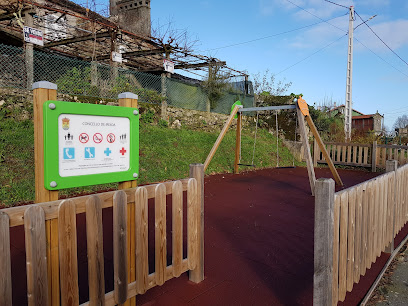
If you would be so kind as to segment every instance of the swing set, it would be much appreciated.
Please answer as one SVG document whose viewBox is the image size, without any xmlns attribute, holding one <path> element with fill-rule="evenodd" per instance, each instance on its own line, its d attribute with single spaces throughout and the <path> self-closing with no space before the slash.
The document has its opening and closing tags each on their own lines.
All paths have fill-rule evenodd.
<svg viewBox="0 0 408 306">
<path fill-rule="evenodd" d="M 308 139 L 305 122 L 305 119 L 324 157 L 328 164 L 334 179 L 337 185 L 342 186 L 344 185 L 335 167 L 317 130 L 310 116 L 308 106 L 305 100 L 300 96 L 297 100 L 295 105 L 287 105 L 245 108 L 241 105 L 235 105 L 228 119 L 220 133 L 204 164 L 204 169 L 205 171 L 216 152 L 225 135 L 232 123 L 234 118 L 237 117 L 236 143 L 235 148 L 234 173 L 239 173 L 239 166 L 255 167 L 254 161 L 255 156 L 257 132 L 259 123 L 259 112 L 264 111 L 275 111 L 275 124 L 277 140 L 277 150 L 276 155 L 278 169 L 279 165 L 278 132 L 278 124 L 277 115 L 279 110 L 294 110 L 297 118 L 296 122 L 295 139 L 297 126 L 299 125 L 302 142 L 305 149 L 308 174 L 312 195 L 314 195 L 314 188 L 316 180 L 312 159 L 309 147 Z M 256 122 L 252 160 L 251 164 L 241 163 L 241 144 L 242 122 L 242 114 L 246 112 L 256 112 Z"/>
<path fill-rule="evenodd" d="M 243 163 L 241 162 L 242 156 L 241 149 L 242 145 L 239 145 L 239 155 L 238 166 L 254 167 L 255 169 L 256 165 L 254 164 L 257 136 L 258 125 L 259 119 L 259 114 L 261 110 L 260 111 L 258 107 L 256 111 L 255 131 L 253 148 L 252 155 L 252 160 L 251 164 Z M 275 132 L 277 137 L 276 138 L 276 168 L 294 168 L 294 158 L 293 156 L 292 166 L 290 167 L 279 167 L 279 158 L 280 160 L 279 151 L 279 138 L 278 115 L 278 110 L 275 110 Z M 294 138 L 296 141 L 297 135 L 296 133 L 297 129 L 297 118 L 295 115 L 295 119 L 296 125 Z M 242 144 L 241 138 L 242 132 L 242 123 L 241 125 L 241 130 L 239 133 L 239 144 Z M 251 111 L 248 109 L 242 109 L 242 111 Z M 266 112 L 267 108 L 263 108 Z M 241 108 L 238 112 L 240 113 Z M 255 108 L 250 108 L 253 109 Z"/>
</svg>

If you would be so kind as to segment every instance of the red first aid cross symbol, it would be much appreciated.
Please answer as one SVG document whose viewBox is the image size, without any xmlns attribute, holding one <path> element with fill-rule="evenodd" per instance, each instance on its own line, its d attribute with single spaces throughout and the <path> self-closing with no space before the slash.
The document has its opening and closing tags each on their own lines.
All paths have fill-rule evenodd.
<svg viewBox="0 0 408 306">
<path fill-rule="evenodd" d="M 123 156 L 127 151 L 122 147 L 123 148 L 119 151 L 122 155 Z"/>
</svg>

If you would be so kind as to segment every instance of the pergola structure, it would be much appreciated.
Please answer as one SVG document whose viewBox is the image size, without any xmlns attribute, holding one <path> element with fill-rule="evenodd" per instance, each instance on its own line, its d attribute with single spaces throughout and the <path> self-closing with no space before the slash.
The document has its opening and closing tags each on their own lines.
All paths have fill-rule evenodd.
<svg viewBox="0 0 408 306">
<path fill-rule="evenodd" d="M 94 61 L 120 67 L 133 69 L 144 72 L 159 73 L 163 72 L 163 58 L 166 57 L 175 63 L 175 69 L 186 70 L 193 73 L 197 70 L 207 71 L 210 65 L 220 66 L 232 76 L 239 76 L 246 77 L 246 74 L 228 67 L 225 62 L 212 57 L 196 54 L 186 48 L 180 47 L 172 43 L 164 42 L 152 36 L 147 37 L 124 30 L 112 18 L 108 18 L 67 0 L 0 0 L 0 42 L 11 45 L 21 46 L 23 42 L 23 26 L 29 26 L 43 31 L 44 39 L 44 46 L 30 46 L 37 50 L 62 55 L 87 61 Z M 118 64 L 112 61 L 112 52 L 122 53 L 123 62 Z"/>
</svg>

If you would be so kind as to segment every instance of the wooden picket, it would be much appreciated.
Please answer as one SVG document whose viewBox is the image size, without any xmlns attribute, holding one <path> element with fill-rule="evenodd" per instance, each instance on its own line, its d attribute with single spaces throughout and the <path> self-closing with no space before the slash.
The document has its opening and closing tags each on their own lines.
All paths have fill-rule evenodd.
<svg viewBox="0 0 408 306">
<path fill-rule="evenodd" d="M 373 171 L 375 171 L 376 167 L 385 168 L 387 160 L 393 159 L 398 161 L 400 166 L 408 163 L 408 146 L 386 145 L 378 144 L 374 141 L 373 144 L 343 143 L 326 142 L 325 145 L 334 164 L 367 167 L 372 167 Z M 326 163 L 326 162 L 318 146 L 314 146 L 314 155 L 313 159 L 316 167 L 318 163 Z"/>
<path fill-rule="evenodd" d="M 408 221 L 408 194 L 405 187 L 408 183 L 408 164 L 394 171 L 390 172 L 334 194 L 333 221 L 332 239 L 327 240 L 332 244 L 333 253 L 332 270 L 332 288 L 331 293 L 333 305 L 345 300 L 346 293 L 352 291 L 354 284 L 358 283 L 360 279 L 382 253 L 387 250 L 395 237 Z M 364 150 L 359 150 L 363 155 L 364 160 Z"/>
<path fill-rule="evenodd" d="M 201 193 L 196 178 L 132 188 L 88 196 L 5 209 L 0 211 L 0 286 L 0 305 L 12 305 L 10 242 L 9 227 L 24 225 L 26 233 L 27 279 L 29 305 L 51 305 L 48 282 L 49 255 L 46 245 L 47 229 L 46 220 L 58 220 L 57 232 L 60 276 L 60 289 L 61 305 L 79 305 L 76 216 L 80 213 L 86 213 L 86 230 L 88 259 L 89 301 L 82 305 L 110 305 L 128 303 L 139 294 L 143 293 L 157 285 L 161 285 L 168 280 L 203 265 L 198 248 L 202 238 L 198 220 L 201 215 Z M 114 291 L 105 294 L 102 214 L 103 208 L 113 207 Z M 154 199 L 155 210 L 155 271 L 149 275 L 148 238 L 148 199 Z M 135 215 L 134 242 L 135 249 L 134 264 L 137 279 L 129 282 L 128 239 L 128 215 L 131 211 Z M 166 220 L 173 217 L 172 264 L 168 267 L 167 262 Z M 187 258 L 183 258 L 183 192 L 187 193 L 187 238 L 184 242 L 187 246 Z M 172 215 L 166 217 L 167 195 L 172 195 Z M 134 211 L 128 208 L 134 203 Z"/>
</svg>

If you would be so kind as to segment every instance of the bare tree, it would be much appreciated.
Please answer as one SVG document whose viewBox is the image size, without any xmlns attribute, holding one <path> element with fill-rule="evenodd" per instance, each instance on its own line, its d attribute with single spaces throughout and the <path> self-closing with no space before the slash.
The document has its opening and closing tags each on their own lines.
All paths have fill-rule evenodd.
<svg viewBox="0 0 408 306">
<path fill-rule="evenodd" d="M 211 62 L 208 68 L 208 74 L 206 79 L 201 83 L 208 96 L 210 102 L 210 106 L 213 110 L 217 105 L 220 99 L 230 88 L 229 80 L 232 75 L 228 72 L 222 71 L 222 66 L 214 60 L 215 61 Z"/>
<path fill-rule="evenodd" d="M 173 21 L 169 20 L 167 24 L 163 25 L 157 24 L 152 30 L 152 40 L 158 44 L 162 47 L 167 59 L 173 51 L 183 52 L 186 54 L 192 52 L 194 48 L 198 41 L 198 39 L 192 39 L 190 35 L 186 29 L 175 29 L 173 25 Z"/>
<path fill-rule="evenodd" d="M 255 94 L 259 95 L 263 94 L 268 94 L 274 96 L 280 96 L 287 91 L 292 84 L 292 82 L 285 83 L 285 80 L 281 80 L 277 81 L 274 75 L 270 73 L 269 69 L 268 69 L 262 73 L 259 72 L 253 76 L 253 82 L 254 90 Z"/>
<path fill-rule="evenodd" d="M 408 117 L 405 113 L 404 115 L 398 117 L 395 122 L 394 125 L 394 129 L 401 128 L 406 128 L 408 125 Z"/>
</svg>

